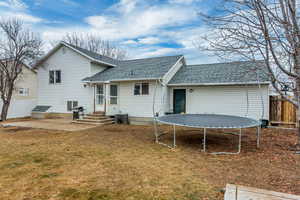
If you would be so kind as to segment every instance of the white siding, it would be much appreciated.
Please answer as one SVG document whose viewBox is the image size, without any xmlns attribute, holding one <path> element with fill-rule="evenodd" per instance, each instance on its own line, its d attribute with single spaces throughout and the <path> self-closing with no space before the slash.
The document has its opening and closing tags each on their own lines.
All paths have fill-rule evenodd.
<svg viewBox="0 0 300 200">
<path fill-rule="evenodd" d="M 32 99 L 16 100 L 13 99 L 10 104 L 7 117 L 8 119 L 13 118 L 18 118 L 31 116 L 31 112 L 32 110 L 36 105 L 36 99 Z M 2 109 L 2 105 L 3 105 L 2 101 L 0 101 L 0 109 Z"/>
<path fill-rule="evenodd" d="M 15 100 L 36 100 L 37 98 L 37 73 L 36 73 L 29 69 L 25 67 L 23 67 L 22 72 L 16 83 L 16 87 L 15 85 L 16 90 L 14 91 L 13 98 Z M 21 88 L 27 88 L 29 93 L 28 96 L 20 96 L 18 93 L 18 89 Z"/>
<path fill-rule="evenodd" d="M 61 47 L 59 50 L 46 60 L 46 62 L 41 66 L 39 66 L 38 73 L 38 105 L 47 105 L 52 106 L 49 112 L 67 113 L 67 101 L 70 100 L 78 101 L 80 106 L 84 106 L 88 112 L 93 112 L 93 90 L 91 86 L 84 87 L 84 84 L 82 83 L 82 79 L 90 75 L 91 75 L 91 65 L 89 60 L 75 52 L 65 47 L 64 48 L 64 52 Z M 61 76 L 62 84 L 49 84 L 49 70 L 61 70 Z"/>
<path fill-rule="evenodd" d="M 245 116 L 247 113 L 247 103 L 246 88 L 248 89 L 249 99 L 249 106 L 248 117 L 259 119 L 261 118 L 262 111 L 261 94 L 259 91 L 257 86 L 247 86 L 249 87 L 241 86 L 206 86 L 200 87 L 173 87 L 170 91 L 170 108 L 172 111 L 173 105 L 173 88 L 186 88 L 186 113 L 201 113 L 220 114 L 224 114 L 241 116 Z M 264 119 L 269 119 L 269 103 L 268 86 L 263 85 L 261 90 L 262 92 L 264 108 Z M 194 89 L 191 93 L 190 89 Z"/>
<path fill-rule="evenodd" d="M 92 63 L 91 64 L 91 75 L 93 75 L 106 69 L 107 67 L 103 65 Z"/>
<path fill-rule="evenodd" d="M 149 95 L 134 95 L 134 84 L 138 82 L 120 82 L 119 85 L 119 95 L 118 106 L 117 108 L 119 113 L 126 113 L 130 115 L 128 116 L 135 117 L 153 117 L 153 96 L 155 91 L 155 87 L 156 83 L 152 81 L 153 82 L 149 82 Z M 155 112 L 158 112 L 163 113 L 162 98 L 162 90 L 163 88 L 159 85 L 158 85 L 156 90 L 155 101 Z M 110 109 L 110 105 L 108 103 L 108 113 Z"/>
</svg>

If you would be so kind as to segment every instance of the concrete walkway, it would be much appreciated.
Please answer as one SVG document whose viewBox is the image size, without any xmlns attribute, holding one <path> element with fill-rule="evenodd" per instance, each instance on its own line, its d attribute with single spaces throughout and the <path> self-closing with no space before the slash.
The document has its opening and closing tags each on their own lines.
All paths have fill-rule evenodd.
<svg viewBox="0 0 300 200">
<path fill-rule="evenodd" d="M 224 200 L 300 200 L 300 196 L 293 195 L 289 194 L 276 192 L 260 189 L 242 186 L 233 185 L 231 184 L 227 184 L 226 189 Z"/>
<path fill-rule="evenodd" d="M 14 127 L 20 127 L 33 128 L 42 129 L 55 130 L 72 131 L 76 131 L 83 130 L 96 127 L 96 125 L 77 124 L 73 123 L 72 124 L 72 120 L 67 118 L 57 118 L 55 119 L 35 119 L 23 121 L 5 122 L 1 123 L 2 126 L 7 127 L 11 126 Z"/>
</svg>

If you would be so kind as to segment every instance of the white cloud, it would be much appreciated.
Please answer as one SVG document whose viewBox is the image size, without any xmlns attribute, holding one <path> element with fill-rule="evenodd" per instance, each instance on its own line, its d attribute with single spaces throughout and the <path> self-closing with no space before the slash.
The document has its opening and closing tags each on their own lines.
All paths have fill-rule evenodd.
<svg viewBox="0 0 300 200">
<path fill-rule="evenodd" d="M 129 45 L 135 45 L 139 43 L 133 40 L 125 40 L 127 41 L 123 41 L 122 44 Z"/>
<path fill-rule="evenodd" d="M 118 11 L 118 12 L 123 14 L 127 14 L 131 12 L 136 8 L 138 1 L 139 0 L 120 0 L 120 2 L 114 5 L 109 9 L 113 10 Z"/>
<path fill-rule="evenodd" d="M 9 4 L 6 2 L 4 2 L 0 1 L 0 7 L 9 7 Z"/>
<path fill-rule="evenodd" d="M 28 8 L 28 6 L 21 0 L 7 0 L 5 1 L 1 1 L 0 3 L 0 7 L 3 6 L 1 7 L 6 7 L 10 9 L 17 10 L 24 10 Z"/>
<path fill-rule="evenodd" d="M 167 55 L 171 55 L 178 54 L 177 51 L 179 50 L 172 48 L 165 48 L 159 47 L 156 47 L 152 48 L 148 48 L 138 49 L 138 52 L 140 53 L 137 53 L 131 57 L 136 58 L 142 58 L 155 57 Z"/>
<path fill-rule="evenodd" d="M 23 1 L 19 0 L 7 0 L 5 1 L 0 1 L 0 11 L 2 16 L 4 16 L 1 18 L 16 18 L 21 20 L 26 23 L 37 23 L 42 21 L 42 19 L 38 17 L 28 14 L 27 10 L 28 8 L 28 7 Z"/>
<path fill-rule="evenodd" d="M 25 13 L 21 12 L 2 12 L 5 17 L 3 18 L 16 18 L 23 21 L 23 22 L 28 23 L 34 23 L 41 22 L 42 20 L 42 19 Z"/>
<path fill-rule="evenodd" d="M 198 27 L 192 26 L 189 29 L 186 25 L 195 22 L 198 18 L 197 11 L 194 5 L 187 5 L 183 6 L 179 4 L 193 3 L 199 0 L 173 0 L 177 2 L 173 4 L 168 3 L 159 5 L 155 5 L 145 4 L 145 1 L 133 0 L 121 0 L 110 8 L 106 10 L 100 15 L 90 16 L 85 18 L 86 26 L 74 26 L 59 28 L 49 28 L 43 31 L 43 38 L 47 41 L 60 40 L 62 36 L 69 32 L 76 32 L 93 34 L 112 41 L 124 48 L 128 50 L 130 58 L 141 58 L 168 55 L 177 55 L 181 54 L 186 55 L 187 63 L 200 63 L 215 62 L 217 58 L 208 55 L 197 49 L 194 44 L 199 38 L 201 34 L 205 33 L 206 29 L 199 25 Z M 167 42 L 180 44 L 183 47 L 167 48 L 158 45 L 163 42 Z"/>
<path fill-rule="evenodd" d="M 156 44 L 161 42 L 161 39 L 156 37 L 147 37 L 139 39 L 138 38 L 138 42 L 141 44 Z"/>
<path fill-rule="evenodd" d="M 90 25 L 94 32 L 98 32 L 104 38 L 112 40 L 118 40 L 128 38 L 141 37 L 157 33 L 162 29 L 169 27 L 175 26 L 182 25 L 191 21 L 198 17 L 197 16 L 196 12 L 191 11 L 190 8 L 184 8 L 176 6 L 152 6 L 145 9 L 136 9 L 129 14 L 123 14 L 116 16 L 98 15 L 100 16 L 91 16 L 86 18 L 85 21 Z"/>
</svg>

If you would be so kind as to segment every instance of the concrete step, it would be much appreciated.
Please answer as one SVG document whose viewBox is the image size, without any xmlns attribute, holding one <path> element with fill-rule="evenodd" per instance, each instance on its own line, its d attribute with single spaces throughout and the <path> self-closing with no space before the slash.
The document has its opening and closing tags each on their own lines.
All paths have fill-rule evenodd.
<svg viewBox="0 0 300 200">
<path fill-rule="evenodd" d="M 97 120 L 108 119 L 108 117 L 104 116 L 85 116 L 82 118 L 86 119 Z"/>
<path fill-rule="evenodd" d="M 89 122 L 96 123 L 103 123 L 113 121 L 113 119 L 108 118 L 104 119 L 99 120 L 98 118 L 98 120 L 92 119 L 78 119 L 77 121 Z"/>
<path fill-rule="evenodd" d="M 105 116 L 104 112 L 103 114 L 87 114 L 86 116 L 96 117 L 100 117 Z"/>
<path fill-rule="evenodd" d="M 105 115 L 105 112 L 101 111 L 97 111 L 97 112 L 92 113 L 95 114 L 101 114 Z"/>
<path fill-rule="evenodd" d="M 88 122 L 82 121 L 72 121 L 72 123 L 79 124 L 94 125 L 99 125 L 97 126 L 102 125 L 109 125 L 115 123 L 113 121 L 109 122 L 101 123 Z"/>
</svg>

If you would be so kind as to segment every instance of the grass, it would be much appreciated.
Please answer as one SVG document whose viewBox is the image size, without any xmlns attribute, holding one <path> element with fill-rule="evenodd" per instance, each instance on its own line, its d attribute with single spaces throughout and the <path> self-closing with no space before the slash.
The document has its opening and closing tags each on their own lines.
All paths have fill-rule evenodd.
<svg viewBox="0 0 300 200">
<path fill-rule="evenodd" d="M 198 131 L 183 129 L 178 129 L 178 147 L 175 151 L 153 143 L 152 127 L 146 126 L 121 126 L 113 125 L 76 132 L 53 131 L 34 129 L 6 128 L 0 128 L 0 198 L 9 200 L 22 199 L 41 200 L 45 199 L 60 200 L 178 200 L 223 199 L 222 189 L 230 183 L 295 194 L 300 194 L 300 166 L 300 156 L 288 150 L 296 139 L 296 133 L 288 130 L 267 129 L 262 132 L 262 149 L 255 149 L 255 131 L 251 129 L 246 130 L 243 139 L 243 152 L 239 155 L 210 155 L 199 152 L 202 135 Z M 208 151 L 217 151 L 234 150 L 236 143 L 232 135 L 222 135 L 212 131 L 208 135 Z M 168 143 L 172 142 L 172 135 L 166 135 L 163 140 Z M 164 131 L 168 131 L 170 127 L 163 127 Z"/>
</svg>

